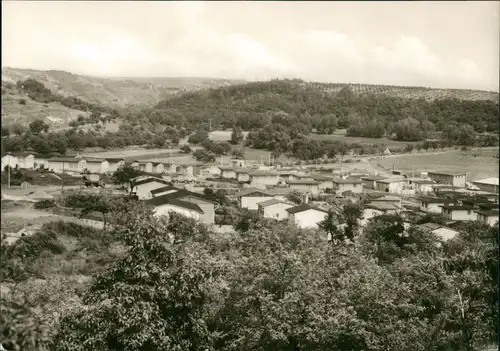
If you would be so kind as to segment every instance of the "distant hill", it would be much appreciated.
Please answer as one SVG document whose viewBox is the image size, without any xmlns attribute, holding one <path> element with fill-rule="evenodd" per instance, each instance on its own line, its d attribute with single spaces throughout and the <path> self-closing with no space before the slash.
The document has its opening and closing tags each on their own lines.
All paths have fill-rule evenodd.
<svg viewBox="0 0 500 351">
<path fill-rule="evenodd" d="M 32 78 L 42 83 L 54 93 L 64 96 L 74 96 L 86 101 L 113 107 L 124 107 L 130 105 L 137 105 L 150 106 L 167 97 L 188 91 L 225 86 L 236 83 L 240 83 L 244 81 L 204 78 L 107 78 L 79 75 L 68 72 L 52 70 L 44 71 L 2 67 L 2 82 L 16 83 L 17 81 Z"/>
</svg>

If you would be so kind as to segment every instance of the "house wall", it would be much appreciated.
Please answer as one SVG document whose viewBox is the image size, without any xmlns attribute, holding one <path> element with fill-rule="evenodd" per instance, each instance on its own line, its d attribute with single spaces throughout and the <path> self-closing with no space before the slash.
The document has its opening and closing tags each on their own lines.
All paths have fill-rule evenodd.
<svg viewBox="0 0 500 351">
<path fill-rule="evenodd" d="M 440 228 L 433 231 L 432 232 L 443 240 L 449 240 L 455 237 L 458 233 L 457 231 L 446 228 Z"/>
<path fill-rule="evenodd" d="M 240 198 L 241 203 L 240 207 L 242 208 L 246 208 L 250 210 L 258 210 L 258 203 L 268 200 L 273 199 L 273 196 L 258 196 L 254 197 L 250 196 L 243 196 Z"/>
<path fill-rule="evenodd" d="M 187 196 L 180 199 L 181 200 L 197 204 L 202 210 L 204 212 L 203 214 L 199 214 L 199 219 L 202 223 L 209 224 L 214 224 L 215 220 L 215 205 L 212 203 L 191 196 Z"/>
<path fill-rule="evenodd" d="M 447 184 L 459 187 L 465 187 L 466 185 L 466 175 L 449 175 L 437 174 L 430 172 L 429 171 L 428 176 L 428 177 L 434 181 L 441 184 Z"/>
<path fill-rule="evenodd" d="M 83 172 L 84 169 L 88 167 L 85 160 L 81 160 L 77 162 L 64 162 L 64 171 L 71 172 Z M 63 167 L 63 162 L 53 161 L 48 161 L 47 164 L 47 169 L 52 170 L 56 173 L 62 173 Z"/>
<path fill-rule="evenodd" d="M 414 182 L 415 188 L 415 190 L 422 193 L 429 193 L 433 192 L 433 188 L 432 184 L 415 184 Z"/>
<path fill-rule="evenodd" d="M 178 213 L 187 217 L 192 218 L 196 220 L 200 220 L 200 213 L 187 209 L 169 204 L 165 204 L 165 205 L 155 207 L 154 212 L 155 216 L 158 216 L 167 215 L 170 211 Z"/>
<path fill-rule="evenodd" d="M 499 221 L 499 217 L 497 216 L 485 216 L 481 214 L 477 214 L 478 218 L 477 218 L 478 220 L 491 226 L 493 226 Z"/>
<path fill-rule="evenodd" d="M 135 192 L 139 199 L 140 200 L 152 199 L 151 189 L 152 190 L 160 188 L 165 187 L 165 185 L 166 184 L 154 181 L 145 184 L 141 184 L 133 187 L 132 191 Z"/>
<path fill-rule="evenodd" d="M 443 208 L 439 207 L 444 205 L 444 203 L 429 203 L 421 202 L 421 204 L 420 209 L 425 212 L 440 214 L 442 213 L 442 209 Z"/>
<path fill-rule="evenodd" d="M 277 203 L 263 208 L 263 216 L 266 218 L 271 218 L 275 219 L 280 220 L 286 219 L 288 216 L 288 212 L 285 210 L 293 206 L 289 204 L 283 203 Z"/>
<path fill-rule="evenodd" d="M 87 162 L 86 167 L 91 173 L 104 173 L 108 172 L 109 166 L 109 162 L 107 161 L 100 162 L 102 163 Z"/>
<path fill-rule="evenodd" d="M 120 166 L 124 163 L 123 161 L 117 162 L 109 162 L 108 160 L 108 165 L 107 172 L 112 173 L 116 172 Z"/>
<path fill-rule="evenodd" d="M 290 184 L 289 187 L 298 191 L 301 192 L 305 193 L 308 192 L 315 195 L 319 194 L 319 189 L 318 185 L 314 185 L 298 184 Z"/>
<path fill-rule="evenodd" d="M 2 159 L 1 161 L 2 171 L 4 171 L 4 169 L 8 164 L 11 168 L 15 168 L 19 163 L 18 157 L 10 155 L 5 155 Z"/>
<path fill-rule="evenodd" d="M 499 188 L 497 185 L 491 184 L 485 184 L 473 182 L 474 186 L 475 185 L 482 191 L 499 194 Z"/>
<path fill-rule="evenodd" d="M 223 170 L 225 171 L 221 171 L 221 177 L 224 179 L 236 179 L 236 172 L 231 170 Z"/>
<path fill-rule="evenodd" d="M 403 186 L 404 182 L 385 183 L 377 182 L 376 185 L 376 190 L 383 191 L 381 192 L 396 193 L 401 193 L 403 189 Z"/>
<path fill-rule="evenodd" d="M 346 191 L 351 191 L 354 193 L 362 193 L 363 188 L 363 184 L 350 184 L 338 183 L 334 183 L 334 189 L 340 194 L 341 194 Z"/>
<path fill-rule="evenodd" d="M 379 210 L 369 208 L 365 208 L 363 211 L 363 217 L 360 221 L 360 225 L 363 226 L 365 226 L 368 222 L 368 221 L 376 216 L 381 215 L 383 212 Z"/>
<path fill-rule="evenodd" d="M 268 176 L 250 176 L 250 178 L 251 184 L 256 185 L 265 185 L 274 186 L 278 184 L 279 180 L 279 176 L 277 175 L 270 175 Z"/>
<path fill-rule="evenodd" d="M 18 158 L 19 168 L 26 169 L 34 169 L 34 161 L 35 159 L 33 155 L 29 155 L 25 157 L 20 156 Z"/>
<path fill-rule="evenodd" d="M 236 175 L 236 179 L 240 182 L 246 182 L 250 181 L 250 175 L 247 173 L 236 173 L 235 171 Z"/>
<path fill-rule="evenodd" d="M 457 221 L 464 221 L 473 220 L 471 221 L 477 220 L 477 213 L 475 213 L 473 209 L 467 210 L 454 210 L 444 209 L 443 207 L 442 212 L 443 216 L 450 220 Z"/>
<path fill-rule="evenodd" d="M 319 181 L 319 189 L 325 191 L 323 190 L 330 189 L 334 188 L 334 184 L 333 181 Z"/>
<path fill-rule="evenodd" d="M 362 180 L 363 184 L 363 187 L 369 189 L 376 189 L 376 181 L 368 180 Z"/>
<path fill-rule="evenodd" d="M 327 214 L 325 212 L 319 211 L 312 209 L 307 210 L 293 214 L 290 215 L 292 219 L 298 227 L 303 229 L 308 228 L 314 228 L 318 226 L 318 222 L 320 222 L 324 220 Z"/>
<path fill-rule="evenodd" d="M 163 173 L 165 169 L 164 165 L 160 163 L 161 164 L 159 164 L 155 166 L 153 171 L 156 173 Z"/>
</svg>

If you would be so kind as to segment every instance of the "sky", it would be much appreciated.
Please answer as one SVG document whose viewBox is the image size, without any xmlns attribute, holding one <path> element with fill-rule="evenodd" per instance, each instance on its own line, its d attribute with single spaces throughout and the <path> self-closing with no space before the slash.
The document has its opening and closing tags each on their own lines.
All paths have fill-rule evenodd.
<svg viewBox="0 0 500 351">
<path fill-rule="evenodd" d="M 490 90 L 499 91 L 499 19 L 500 1 L 395 2 L 285 2 L 206 2 L 188 1 L 184 2 L 52 1 L 2 1 L 2 66 L 47 70 L 51 69 L 104 77 L 203 77 L 254 80 L 265 80 L 275 78 L 294 78 L 321 82 L 378 84 Z"/>
</svg>

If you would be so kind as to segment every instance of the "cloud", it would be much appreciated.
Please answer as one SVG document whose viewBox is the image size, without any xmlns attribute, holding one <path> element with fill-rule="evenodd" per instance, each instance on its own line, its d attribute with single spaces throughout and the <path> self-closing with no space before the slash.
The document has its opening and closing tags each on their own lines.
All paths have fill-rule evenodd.
<svg viewBox="0 0 500 351">
<path fill-rule="evenodd" d="M 10 66 L 40 69 L 61 69 L 83 74 L 118 76 L 195 76 L 253 79 L 267 79 L 277 77 L 299 78 L 316 81 L 473 88 L 486 88 L 497 87 L 498 66 L 486 66 L 478 50 L 469 50 L 461 43 L 456 46 L 452 39 L 440 46 L 422 34 L 424 27 L 409 34 L 401 29 L 402 36 L 394 36 L 394 29 L 378 30 L 386 24 L 380 22 L 362 23 L 350 26 L 327 18 L 321 24 L 318 19 L 322 14 L 319 5 L 315 15 L 292 11 L 297 24 L 293 25 L 277 3 L 273 5 L 275 11 L 260 17 L 256 11 L 249 11 L 248 18 L 236 4 L 225 5 L 228 12 L 221 11 L 223 3 L 190 2 L 147 2 L 138 6 L 134 3 L 56 3 L 30 3 L 30 11 L 21 12 L 21 3 L 8 2 L 2 23 L 3 35 L 3 63 Z M 47 21 L 37 13 L 46 6 L 51 8 L 51 19 Z M 441 49 L 445 45 L 454 45 L 454 51 Z"/>
</svg>

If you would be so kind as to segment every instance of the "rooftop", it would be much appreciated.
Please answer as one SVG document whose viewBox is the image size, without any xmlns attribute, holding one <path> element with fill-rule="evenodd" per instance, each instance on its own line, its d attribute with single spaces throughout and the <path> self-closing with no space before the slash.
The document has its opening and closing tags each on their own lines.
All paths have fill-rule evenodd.
<svg viewBox="0 0 500 351">
<path fill-rule="evenodd" d="M 372 203 L 374 202 L 368 204 L 364 207 L 369 208 L 383 211 L 390 210 L 395 210 L 400 208 L 391 203 L 377 202 Z"/>
<path fill-rule="evenodd" d="M 402 200 L 401 199 L 397 197 L 393 196 L 381 196 L 383 197 L 375 198 L 371 201 L 379 202 L 380 201 L 398 202 Z"/>
<path fill-rule="evenodd" d="M 88 163 L 101 163 L 107 160 L 103 158 L 89 158 L 85 157 L 84 160 Z"/>
<path fill-rule="evenodd" d="M 259 203 L 257 204 L 262 207 L 266 207 L 272 205 L 280 203 L 286 204 L 291 206 L 295 206 L 293 205 L 288 203 L 288 202 L 276 199 L 270 199 Z"/>
<path fill-rule="evenodd" d="M 352 178 L 348 179 L 333 179 L 332 181 L 337 184 L 360 184 L 362 183 L 361 179 L 357 178 Z"/>
<path fill-rule="evenodd" d="M 428 171 L 428 175 L 434 174 L 435 175 L 439 175 L 454 176 L 458 176 L 467 175 L 467 173 L 465 172 L 454 172 L 436 171 Z"/>
<path fill-rule="evenodd" d="M 310 205 L 308 204 L 302 204 L 297 206 L 296 206 L 286 209 L 286 211 L 293 214 L 306 211 L 309 210 L 314 210 L 322 212 L 327 213 L 327 211 Z"/>
<path fill-rule="evenodd" d="M 248 188 L 239 192 L 234 196 L 239 197 L 240 197 L 248 195 L 253 193 L 257 193 L 272 197 L 274 195 L 264 190 L 255 188 Z"/>
<path fill-rule="evenodd" d="M 79 159 L 71 157 L 57 157 L 55 158 L 51 158 L 47 161 L 54 162 L 64 162 L 77 163 L 81 161 L 81 159 Z"/>
<path fill-rule="evenodd" d="M 376 181 L 379 183 L 387 184 L 394 183 L 398 183 L 406 181 L 403 179 L 387 178 Z"/>
<path fill-rule="evenodd" d="M 272 171 L 258 170 L 252 170 L 248 173 L 252 176 L 276 176 L 279 174 L 277 173 Z"/>
<path fill-rule="evenodd" d="M 320 184 L 316 181 L 314 180 L 307 180 L 303 179 L 305 180 L 289 180 L 285 182 L 291 185 L 316 185 Z"/>
<path fill-rule="evenodd" d="M 162 183 L 166 185 L 171 185 L 171 183 L 160 178 L 148 177 L 149 178 L 138 179 L 140 180 L 133 181 L 133 185 L 135 186 L 149 183 L 153 182 L 157 182 Z"/>
<path fill-rule="evenodd" d="M 499 217 L 499 211 L 498 209 L 496 210 L 492 210 L 488 211 L 486 210 L 476 211 L 477 214 L 480 214 L 487 217 Z"/>
<path fill-rule="evenodd" d="M 488 185 L 494 185 L 498 186 L 499 184 L 499 178 L 491 177 L 492 178 L 487 178 L 479 180 L 473 181 L 473 183 Z"/>
<path fill-rule="evenodd" d="M 472 210 L 475 208 L 472 206 L 462 205 L 446 204 L 444 205 L 438 207 L 440 207 L 444 209 L 453 210 Z"/>
<path fill-rule="evenodd" d="M 375 181 L 386 179 L 386 177 L 381 176 L 377 176 L 373 175 L 375 176 L 365 176 L 361 177 L 362 180 Z"/>
</svg>

